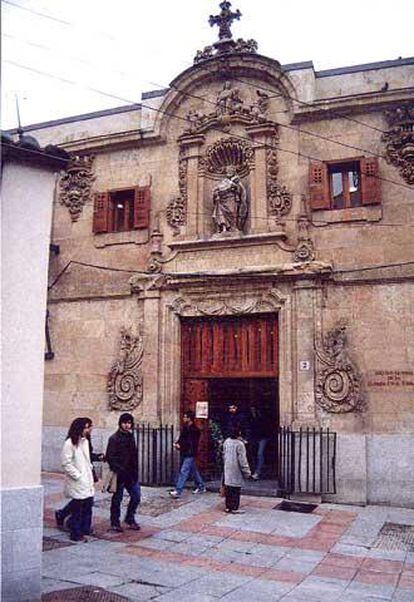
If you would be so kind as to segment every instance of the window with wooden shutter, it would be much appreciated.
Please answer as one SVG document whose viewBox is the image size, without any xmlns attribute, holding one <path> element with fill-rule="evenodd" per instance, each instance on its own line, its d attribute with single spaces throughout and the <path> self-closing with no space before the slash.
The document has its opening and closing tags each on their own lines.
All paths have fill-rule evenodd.
<svg viewBox="0 0 414 602">
<path fill-rule="evenodd" d="M 361 180 L 362 204 L 364 205 L 381 204 L 379 171 L 378 166 L 378 157 L 367 157 L 360 160 Z"/>
<path fill-rule="evenodd" d="M 322 162 L 310 162 L 309 181 L 309 189 L 310 207 L 315 210 L 320 209 L 330 209 L 330 200 L 329 183 L 327 166 Z"/>
<path fill-rule="evenodd" d="M 106 191 L 103 193 L 96 193 L 94 196 L 93 225 L 93 233 L 107 233 L 110 229 L 110 223 L 109 225 L 110 218 L 109 195 Z"/>
<path fill-rule="evenodd" d="M 134 229 L 145 229 L 149 228 L 150 199 L 150 187 L 135 187 L 134 210 L 134 218 L 133 225 Z"/>
</svg>

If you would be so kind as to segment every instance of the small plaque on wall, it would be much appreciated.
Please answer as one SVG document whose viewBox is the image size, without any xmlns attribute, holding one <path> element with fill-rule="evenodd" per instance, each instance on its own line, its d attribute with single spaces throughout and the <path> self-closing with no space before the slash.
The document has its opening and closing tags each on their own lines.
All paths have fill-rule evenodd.
<svg viewBox="0 0 414 602">
<path fill-rule="evenodd" d="M 197 401 L 196 404 L 196 418 L 201 419 L 208 419 L 208 401 Z"/>
</svg>

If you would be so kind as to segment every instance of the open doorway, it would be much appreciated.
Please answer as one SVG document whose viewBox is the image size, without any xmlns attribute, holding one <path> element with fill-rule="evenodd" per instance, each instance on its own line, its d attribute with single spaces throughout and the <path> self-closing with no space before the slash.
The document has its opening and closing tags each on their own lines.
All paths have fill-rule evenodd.
<svg viewBox="0 0 414 602">
<path fill-rule="evenodd" d="M 226 417 L 229 405 L 233 403 L 238 406 L 242 424 L 243 435 L 247 442 L 246 446 L 249 463 L 253 472 L 257 467 L 257 458 L 259 433 L 255 432 L 256 419 L 257 415 L 265 417 L 267 424 L 266 432 L 268 439 L 264 451 L 264 464 L 260 474 L 261 479 L 274 479 L 277 469 L 276 436 L 279 425 L 278 380 L 274 378 L 215 378 L 209 380 L 208 390 L 209 404 L 209 418 L 214 427 L 209 429 L 212 440 L 209 447 L 212 451 L 209 460 L 210 473 L 214 473 L 214 468 L 210 463 L 215 462 L 216 442 L 214 441 L 215 431 L 224 436 Z"/>
</svg>

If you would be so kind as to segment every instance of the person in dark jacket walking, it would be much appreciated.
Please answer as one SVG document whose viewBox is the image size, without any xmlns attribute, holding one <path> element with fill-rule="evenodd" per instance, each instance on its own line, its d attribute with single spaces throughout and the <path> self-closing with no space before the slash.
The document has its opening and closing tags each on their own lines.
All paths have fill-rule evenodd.
<svg viewBox="0 0 414 602">
<path fill-rule="evenodd" d="M 195 413 L 189 410 L 184 413 L 183 418 L 184 426 L 180 434 L 178 441 L 174 444 L 175 448 L 179 450 L 181 454 L 181 465 L 176 484 L 176 488 L 169 492 L 171 497 L 176 498 L 180 498 L 186 482 L 190 477 L 194 477 L 195 487 L 192 492 L 195 494 L 200 493 L 204 493 L 206 490 L 204 482 L 196 466 L 196 458 L 200 436 L 200 432 L 194 423 Z"/>
<path fill-rule="evenodd" d="M 110 514 L 111 528 L 118 533 L 123 531 L 120 522 L 121 504 L 123 497 L 124 489 L 126 489 L 130 497 L 125 517 L 125 523 L 130 529 L 139 530 L 140 526 L 135 519 L 135 514 L 141 498 L 140 484 L 138 480 L 138 466 L 137 447 L 135 441 L 133 432 L 134 422 L 133 416 L 129 413 L 123 413 L 118 420 L 119 428 L 109 439 L 105 456 L 111 470 L 117 474 L 117 488 L 112 497 Z"/>
</svg>

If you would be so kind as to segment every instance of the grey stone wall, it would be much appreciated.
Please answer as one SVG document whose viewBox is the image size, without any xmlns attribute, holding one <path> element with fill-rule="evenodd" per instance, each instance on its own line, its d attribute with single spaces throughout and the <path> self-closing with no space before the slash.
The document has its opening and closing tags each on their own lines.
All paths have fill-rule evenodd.
<svg viewBox="0 0 414 602">
<path fill-rule="evenodd" d="M 31 602 L 41 599 L 42 528 L 43 512 L 43 490 L 42 486 L 24 488 L 2 489 L 1 511 L 2 517 L 1 524 L 2 552 L 2 590 L 1 601 L 6 602 Z"/>
</svg>

